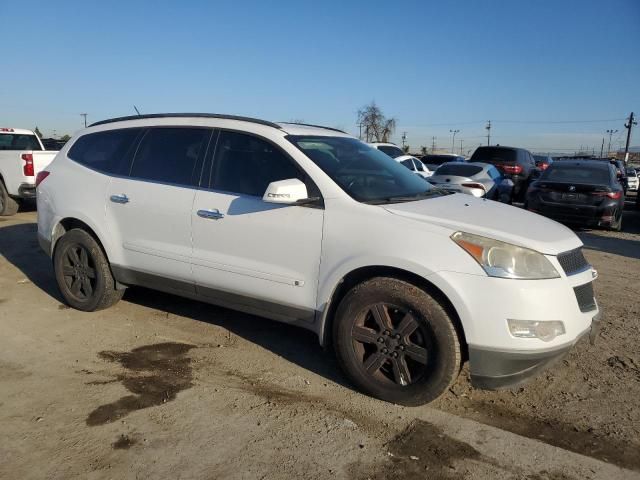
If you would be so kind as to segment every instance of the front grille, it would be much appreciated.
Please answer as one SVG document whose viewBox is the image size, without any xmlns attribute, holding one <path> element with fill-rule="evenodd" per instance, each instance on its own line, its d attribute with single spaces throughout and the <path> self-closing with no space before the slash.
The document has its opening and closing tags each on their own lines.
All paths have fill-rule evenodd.
<svg viewBox="0 0 640 480">
<path fill-rule="evenodd" d="M 576 249 L 559 254 L 557 258 L 566 275 L 569 276 L 585 270 L 590 266 L 584 256 L 581 247 Z"/>
<path fill-rule="evenodd" d="M 591 311 L 596 309 L 596 304 L 594 296 L 593 286 L 591 282 L 574 288 L 575 295 L 581 312 L 586 312 Z"/>
</svg>

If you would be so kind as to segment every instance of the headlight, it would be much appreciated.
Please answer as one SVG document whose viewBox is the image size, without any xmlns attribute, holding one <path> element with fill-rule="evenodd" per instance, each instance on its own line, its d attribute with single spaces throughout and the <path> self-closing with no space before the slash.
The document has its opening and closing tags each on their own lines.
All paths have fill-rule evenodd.
<svg viewBox="0 0 640 480">
<path fill-rule="evenodd" d="M 536 251 L 489 238 L 462 232 L 456 232 L 451 237 L 455 242 L 476 260 L 489 276 L 516 279 L 540 279 L 559 278 L 560 276 L 555 268 L 544 255 Z"/>
</svg>

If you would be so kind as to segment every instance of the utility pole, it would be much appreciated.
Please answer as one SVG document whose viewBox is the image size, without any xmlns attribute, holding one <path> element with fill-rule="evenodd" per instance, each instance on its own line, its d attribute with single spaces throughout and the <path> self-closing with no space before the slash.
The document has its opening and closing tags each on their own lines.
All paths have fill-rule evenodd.
<svg viewBox="0 0 640 480">
<path fill-rule="evenodd" d="M 463 155 L 463 141 L 464 140 L 460 139 L 460 155 Z"/>
<path fill-rule="evenodd" d="M 610 156 L 611 144 L 611 139 L 612 135 L 618 132 L 618 130 L 608 129 L 610 130 L 606 130 L 606 134 L 607 132 L 609 134 L 608 151 L 607 155 L 608 157 Z"/>
<path fill-rule="evenodd" d="M 491 125 L 491 121 L 489 120 L 486 125 L 485 128 L 487 131 L 487 146 L 490 146 L 490 135 Z"/>
<path fill-rule="evenodd" d="M 625 128 L 627 128 L 627 136 L 625 150 L 625 154 L 624 158 L 625 166 L 627 165 L 629 157 L 629 150 L 631 134 L 631 131 L 634 125 L 637 125 L 637 123 L 634 119 L 634 114 L 632 111 L 631 113 L 627 123 L 624 124 Z"/>
<path fill-rule="evenodd" d="M 457 129 L 454 130 L 450 130 L 450 133 L 452 133 L 452 146 L 451 153 L 455 153 L 455 135 L 461 131 Z"/>
<path fill-rule="evenodd" d="M 435 153 L 436 147 L 436 138 L 434 135 L 432 138 L 432 153 Z"/>
<path fill-rule="evenodd" d="M 603 137 L 602 141 L 600 154 L 600 158 L 603 158 L 603 153 L 605 138 Z"/>
<path fill-rule="evenodd" d="M 87 125 L 87 113 L 81 113 L 80 116 L 82 116 L 84 119 L 84 126 L 86 129 Z"/>
<path fill-rule="evenodd" d="M 402 137 L 402 141 L 403 151 L 406 145 L 406 132 L 403 132 L 402 136 L 401 139 Z"/>
<path fill-rule="evenodd" d="M 359 131 L 359 139 L 362 140 L 362 129 L 363 123 L 358 123 Z"/>
</svg>

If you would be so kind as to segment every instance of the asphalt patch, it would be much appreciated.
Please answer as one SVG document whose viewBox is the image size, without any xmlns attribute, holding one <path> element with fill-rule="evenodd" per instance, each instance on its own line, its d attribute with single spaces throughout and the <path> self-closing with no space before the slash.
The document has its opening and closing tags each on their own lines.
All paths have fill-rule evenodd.
<svg viewBox="0 0 640 480">
<path fill-rule="evenodd" d="M 99 353 L 99 357 L 105 360 L 118 363 L 125 369 L 125 373 L 115 376 L 132 395 L 124 396 L 113 402 L 99 406 L 89 414 L 85 423 L 90 426 L 102 425 L 116 421 L 134 411 L 161 405 L 176 399 L 178 393 L 192 387 L 193 374 L 191 364 L 191 360 L 187 355 L 194 345 L 178 343 L 160 343 L 135 348 L 129 352 L 103 351 Z"/>
</svg>

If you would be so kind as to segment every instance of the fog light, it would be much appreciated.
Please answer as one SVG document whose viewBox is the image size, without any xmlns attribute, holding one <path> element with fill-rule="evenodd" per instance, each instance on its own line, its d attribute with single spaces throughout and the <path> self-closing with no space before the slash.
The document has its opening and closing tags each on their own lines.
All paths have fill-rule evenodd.
<svg viewBox="0 0 640 480">
<path fill-rule="evenodd" d="M 510 333 L 515 337 L 526 338 L 537 338 L 543 341 L 548 342 L 554 339 L 558 336 L 566 333 L 563 322 L 561 321 L 540 321 L 518 320 L 508 319 L 507 321 Z"/>
</svg>

